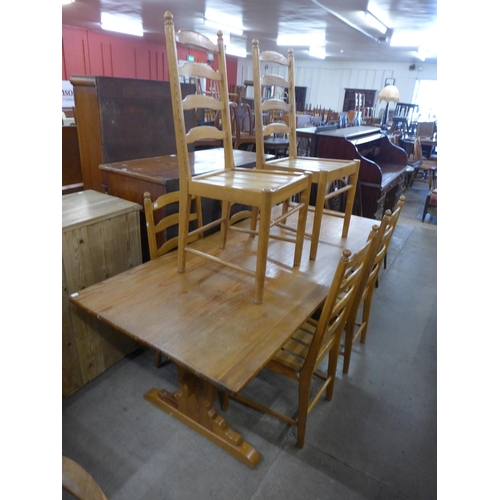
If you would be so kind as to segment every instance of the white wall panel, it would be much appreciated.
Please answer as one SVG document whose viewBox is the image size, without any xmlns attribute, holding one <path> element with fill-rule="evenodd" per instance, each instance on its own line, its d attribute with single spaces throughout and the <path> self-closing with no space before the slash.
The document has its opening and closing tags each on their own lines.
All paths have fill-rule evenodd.
<svg viewBox="0 0 500 500">
<path fill-rule="evenodd" d="M 307 87 L 306 98 L 306 104 L 317 105 L 337 111 L 341 111 L 343 105 L 345 88 L 376 89 L 377 93 L 384 87 L 386 78 L 394 78 L 396 86 L 400 92 L 401 102 L 411 103 L 415 86 L 418 79 L 437 80 L 437 65 L 422 63 L 416 66 L 416 70 L 409 70 L 410 64 L 400 63 L 344 62 L 307 61 L 295 60 L 295 85 Z M 238 68 L 238 84 L 242 85 L 244 80 L 253 80 L 251 58 L 239 59 Z M 377 116 L 380 109 L 385 109 L 385 103 L 375 103 L 375 112 Z"/>
</svg>

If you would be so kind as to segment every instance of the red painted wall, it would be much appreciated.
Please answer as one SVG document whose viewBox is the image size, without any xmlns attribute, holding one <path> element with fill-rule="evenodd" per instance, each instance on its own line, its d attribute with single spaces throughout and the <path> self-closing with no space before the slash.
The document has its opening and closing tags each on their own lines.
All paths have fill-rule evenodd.
<svg viewBox="0 0 500 500">
<path fill-rule="evenodd" d="M 169 81 L 165 44 L 149 42 L 141 38 L 117 35 L 66 26 L 62 26 L 62 80 L 69 80 L 72 75 L 85 75 L 117 77 Z M 197 62 L 207 62 L 206 52 L 179 46 L 178 53 L 178 59 L 187 59 L 187 55 L 194 55 Z M 237 77 L 237 58 L 227 55 L 227 73 L 229 86 L 236 85 Z M 216 60 L 213 68 L 217 68 Z"/>
</svg>

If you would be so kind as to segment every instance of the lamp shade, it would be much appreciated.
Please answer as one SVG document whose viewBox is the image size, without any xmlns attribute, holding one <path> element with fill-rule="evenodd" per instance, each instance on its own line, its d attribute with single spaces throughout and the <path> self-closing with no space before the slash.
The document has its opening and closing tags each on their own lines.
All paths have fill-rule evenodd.
<svg viewBox="0 0 500 500">
<path fill-rule="evenodd" d="M 389 85 L 385 87 L 384 87 L 377 97 L 378 101 L 392 102 L 396 103 L 399 102 L 400 98 L 399 90 L 394 86 L 393 85 Z"/>
</svg>

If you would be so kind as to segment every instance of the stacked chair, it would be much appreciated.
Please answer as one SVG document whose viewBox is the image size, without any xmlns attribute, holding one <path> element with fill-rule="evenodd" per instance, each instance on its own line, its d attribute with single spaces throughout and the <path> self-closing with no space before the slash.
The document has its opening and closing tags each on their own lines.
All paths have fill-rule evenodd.
<svg viewBox="0 0 500 500">
<path fill-rule="evenodd" d="M 312 182 L 316 189 L 316 195 L 312 233 L 307 235 L 311 238 L 310 259 L 315 259 L 319 240 L 322 217 L 324 213 L 345 218 L 341 237 L 347 237 L 351 216 L 354 204 L 360 164 L 359 160 L 340 160 L 309 157 L 298 157 L 297 152 L 294 72 L 294 57 L 292 48 L 288 50 L 288 58 L 276 52 L 268 51 L 260 52 L 258 40 L 253 40 L 253 71 L 254 93 L 255 129 L 257 161 L 257 169 L 268 170 L 280 170 L 286 172 L 312 172 Z M 287 134 L 289 141 L 288 157 L 265 161 L 264 138 L 274 133 Z M 288 90 L 288 101 L 277 99 L 269 99 L 262 102 L 262 95 L 261 88 L 268 85 L 282 87 Z M 276 64 L 287 68 L 287 79 L 277 75 L 267 74 L 261 76 L 260 66 L 261 62 L 269 65 Z M 345 212 L 326 210 L 328 199 L 346 193 Z M 276 123 L 263 124 L 263 113 L 273 114 L 280 113 L 283 119 Z M 327 187 L 335 182 L 342 183 L 341 187 L 327 194 Z"/>
<path fill-rule="evenodd" d="M 263 297 L 269 238 L 274 237 L 293 242 L 295 246 L 293 265 L 299 265 L 301 260 L 311 183 L 311 177 L 307 172 L 279 171 L 235 168 L 234 164 L 226 66 L 226 59 L 222 31 L 217 32 L 218 41 L 215 45 L 205 36 L 195 32 L 182 30 L 175 33 L 172 13 L 165 12 L 166 42 L 180 183 L 180 208 L 178 251 L 178 272 L 184 272 L 186 268 L 186 254 L 191 253 L 239 270 L 255 277 L 255 303 L 262 303 Z M 208 229 L 220 226 L 220 248 L 225 248 L 228 230 L 232 229 L 249 232 L 253 236 L 258 236 L 255 270 L 246 268 L 223 258 L 224 251 L 220 257 L 212 253 L 201 251 L 188 244 L 189 204 L 193 196 L 211 198 L 222 202 L 222 213 L 220 218 L 197 229 L 200 234 Z M 188 153 L 188 144 L 211 139 L 221 140 L 224 148 L 224 163 L 219 170 L 192 177 Z M 192 94 L 182 98 L 180 81 L 181 77 L 200 78 L 219 82 L 220 93 L 217 97 Z M 221 130 L 211 126 L 196 126 L 189 130 L 185 128 L 184 112 L 199 108 L 211 109 L 221 112 Z M 205 63 L 187 62 L 179 68 L 177 53 L 177 43 L 192 46 L 213 53 L 217 61 L 217 72 Z M 258 215 L 258 229 L 255 215 L 249 230 L 230 224 L 230 207 L 236 203 L 251 206 Z M 292 236 L 280 229 L 279 234 L 271 234 L 271 228 L 298 212 L 298 221 Z M 271 221 L 272 207 L 279 204 L 283 205 L 283 214 Z M 291 205 L 287 202 L 294 196 L 298 197 L 299 205 Z"/>
</svg>

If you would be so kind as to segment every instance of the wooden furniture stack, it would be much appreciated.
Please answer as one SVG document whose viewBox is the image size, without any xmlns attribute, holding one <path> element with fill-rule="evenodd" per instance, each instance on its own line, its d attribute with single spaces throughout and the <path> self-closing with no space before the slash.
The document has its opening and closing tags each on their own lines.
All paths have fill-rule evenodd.
<svg viewBox="0 0 500 500">
<path fill-rule="evenodd" d="M 189 207 L 193 196 L 218 200 L 222 203 L 222 216 L 197 230 L 201 232 L 220 226 L 220 240 L 219 249 L 225 249 L 228 230 L 238 230 L 231 225 L 230 208 L 235 202 L 252 206 L 252 226 L 247 232 L 257 237 L 256 264 L 251 269 L 236 265 L 239 271 L 255 278 L 255 303 L 262 303 L 269 242 L 270 238 L 287 239 L 295 248 L 293 266 L 300 265 L 311 182 L 309 174 L 305 173 L 239 169 L 235 167 L 233 151 L 224 43 L 221 30 L 217 34 L 217 45 L 201 34 L 185 30 L 175 32 L 172 13 L 165 12 L 165 28 L 168 64 L 171 83 L 172 104 L 180 180 L 180 219 L 179 226 L 178 269 L 181 274 L 186 270 L 187 253 L 198 255 L 223 265 L 228 265 L 226 253 L 216 250 L 201 253 L 188 245 Z M 224 159 L 216 171 L 192 177 L 187 145 L 206 139 L 221 139 L 224 147 Z M 178 67 L 177 43 L 196 47 L 212 52 L 219 62 L 217 72 L 205 64 L 190 62 Z M 193 93 L 183 98 L 180 85 L 181 78 L 202 78 L 219 82 L 220 94 L 217 98 Z M 185 126 L 184 111 L 194 111 L 198 108 L 211 109 L 221 112 L 221 129 L 211 126 Z M 291 236 L 282 233 L 272 234 L 271 229 L 296 212 L 300 212 L 296 233 Z M 297 206 L 292 207 L 275 220 L 271 218 L 272 207 L 279 204 L 288 209 L 288 201 L 296 194 L 300 200 Z M 257 228 L 257 213 L 259 218 Z"/>
<path fill-rule="evenodd" d="M 259 453 L 218 414 L 218 389 L 232 394 L 241 392 L 278 350 L 315 310 L 324 303 L 339 260 L 346 248 L 355 253 L 364 246 L 373 224 L 372 220 L 353 216 L 348 238 L 341 238 L 342 219 L 324 216 L 325 233 L 315 261 L 303 261 L 301 266 L 292 267 L 289 263 L 293 255 L 293 244 L 274 239 L 269 248 L 268 272 L 271 277 L 266 284 L 263 303 L 259 305 L 253 304 L 254 280 L 234 268 L 220 266 L 198 256 L 190 257 L 190 268 L 184 273 L 178 274 L 176 253 L 172 252 L 85 289 L 71 297 L 71 302 L 144 345 L 159 351 L 178 366 L 179 389 L 173 390 L 154 388 L 145 395 L 146 399 L 166 412 L 165 418 L 176 418 L 251 467 L 259 463 Z M 239 250 L 232 253 L 232 261 L 249 267 L 255 260 L 255 241 L 243 233 L 230 231 L 231 247 Z M 217 245 L 219 235 L 211 235 L 191 244 L 204 252 Z"/>
<path fill-rule="evenodd" d="M 136 343 L 105 325 L 96 321 L 88 321 L 77 308 L 70 307 L 69 296 L 74 293 L 129 269 L 142 263 L 139 224 L 139 215 L 140 205 L 91 190 L 62 196 L 62 375 L 63 396 L 69 396 L 118 361 L 137 347 Z"/>
</svg>

